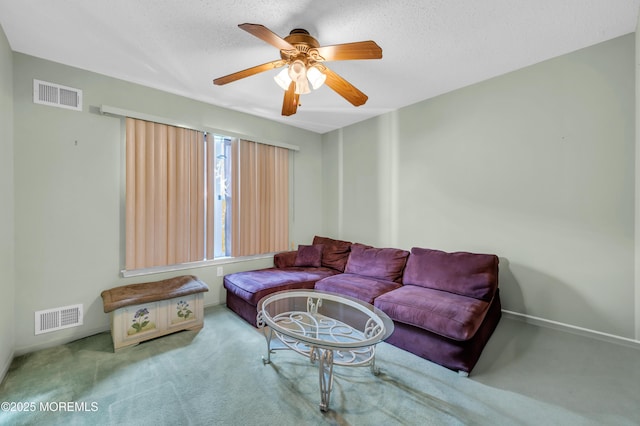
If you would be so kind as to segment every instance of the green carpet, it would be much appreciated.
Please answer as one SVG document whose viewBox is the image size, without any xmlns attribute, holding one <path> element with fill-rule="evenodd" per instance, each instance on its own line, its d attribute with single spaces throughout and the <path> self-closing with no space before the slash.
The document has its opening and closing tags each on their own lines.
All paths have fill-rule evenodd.
<svg viewBox="0 0 640 426">
<path fill-rule="evenodd" d="M 513 327 L 513 322 L 503 320 L 479 364 L 470 377 L 466 378 L 385 343 L 378 346 L 377 365 L 383 370 L 379 376 L 373 376 L 368 368 L 336 367 L 330 409 L 326 414 L 319 410 L 319 388 L 317 367 L 300 355 L 289 351 L 277 351 L 272 357 L 272 364 L 264 366 L 261 360 L 267 346 L 263 335 L 222 305 L 205 309 L 205 327 L 199 332 L 185 331 L 150 341 L 113 353 L 110 334 L 103 333 L 60 346 L 17 357 L 0 387 L 0 401 L 28 404 L 29 412 L 0 411 L 0 424 L 83 425 L 268 425 L 334 424 L 339 425 L 565 425 L 637 424 L 638 407 L 634 414 L 602 411 L 594 415 L 585 404 L 585 411 L 573 408 L 571 403 L 530 396 L 543 391 L 521 392 L 508 389 L 508 385 L 494 386 L 489 383 L 500 375 L 501 367 L 495 360 L 502 349 L 501 328 Z M 638 350 L 624 348 L 634 356 Z M 637 402 L 638 392 L 630 401 Z"/>
</svg>

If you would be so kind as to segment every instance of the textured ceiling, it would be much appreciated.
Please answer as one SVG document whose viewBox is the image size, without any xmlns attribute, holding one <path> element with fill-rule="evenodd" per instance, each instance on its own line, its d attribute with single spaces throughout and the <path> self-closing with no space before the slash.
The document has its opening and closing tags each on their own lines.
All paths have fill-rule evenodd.
<svg viewBox="0 0 640 426">
<path fill-rule="evenodd" d="M 315 0 L 64 0 L 0 0 L 0 22 L 14 51 L 66 64 L 321 133 L 345 126 L 480 81 L 635 31 L 640 0 Z M 279 70 L 273 70 L 222 86 L 213 86 L 212 79 L 279 58 L 277 49 L 237 27 L 245 22 L 262 24 L 283 38 L 294 28 L 306 28 L 323 46 L 372 39 L 384 49 L 382 60 L 326 62 L 328 66 L 369 96 L 366 105 L 354 107 L 326 86 L 301 97 L 301 106 L 295 116 L 280 116 L 283 92 L 272 79 Z"/>
</svg>

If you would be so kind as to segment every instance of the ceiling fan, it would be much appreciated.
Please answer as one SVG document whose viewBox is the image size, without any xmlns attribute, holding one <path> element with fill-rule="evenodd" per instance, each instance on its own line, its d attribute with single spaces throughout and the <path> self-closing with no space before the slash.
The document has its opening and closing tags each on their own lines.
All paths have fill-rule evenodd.
<svg viewBox="0 0 640 426">
<path fill-rule="evenodd" d="M 363 41 L 336 45 L 322 46 L 304 29 L 293 29 L 288 36 L 282 38 L 261 24 L 244 23 L 239 25 L 240 28 L 270 44 L 280 50 L 281 59 L 276 60 L 221 77 L 212 81 L 216 85 L 222 85 L 269 70 L 286 66 L 274 79 L 285 91 L 282 109 L 282 115 L 289 116 L 295 114 L 299 105 L 299 96 L 310 92 L 310 86 L 317 90 L 324 82 L 333 90 L 355 106 L 363 105 L 369 99 L 366 95 L 336 73 L 327 68 L 323 63 L 329 61 L 369 59 L 382 59 L 382 49 L 373 41 Z"/>
</svg>

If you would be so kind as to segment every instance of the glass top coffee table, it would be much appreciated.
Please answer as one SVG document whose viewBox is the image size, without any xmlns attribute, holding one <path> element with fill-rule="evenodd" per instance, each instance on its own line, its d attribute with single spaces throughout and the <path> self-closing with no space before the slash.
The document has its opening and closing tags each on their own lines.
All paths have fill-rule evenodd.
<svg viewBox="0 0 640 426">
<path fill-rule="evenodd" d="M 357 299 L 337 294 L 312 290 L 288 290 L 271 294 L 261 299 L 257 306 L 257 324 L 264 334 L 267 341 L 267 356 L 262 358 L 265 364 L 271 363 L 271 352 L 276 349 L 290 349 L 310 358 L 311 363 L 318 361 L 321 400 L 319 408 L 323 411 L 328 411 L 333 379 L 333 366 L 370 366 L 372 373 L 376 375 L 380 373 L 375 364 L 375 345 L 390 337 L 394 328 L 392 320 L 380 310 L 371 305 Z M 274 334 L 284 346 L 272 347 Z"/>
</svg>

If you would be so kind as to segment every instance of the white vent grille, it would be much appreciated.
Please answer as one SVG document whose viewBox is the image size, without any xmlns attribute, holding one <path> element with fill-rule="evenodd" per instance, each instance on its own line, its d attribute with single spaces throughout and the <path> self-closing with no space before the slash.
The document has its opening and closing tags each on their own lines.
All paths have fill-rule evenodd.
<svg viewBox="0 0 640 426">
<path fill-rule="evenodd" d="M 34 79 L 33 99 L 34 103 L 81 111 L 82 111 L 82 90 L 64 86 L 58 84 L 46 82 Z"/>
<path fill-rule="evenodd" d="M 39 311 L 35 311 L 35 335 L 72 327 L 78 326 L 83 324 L 83 304 L 75 305 Z"/>
</svg>

